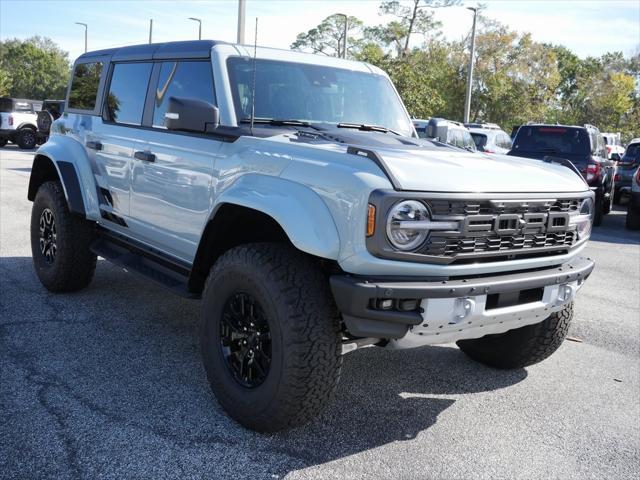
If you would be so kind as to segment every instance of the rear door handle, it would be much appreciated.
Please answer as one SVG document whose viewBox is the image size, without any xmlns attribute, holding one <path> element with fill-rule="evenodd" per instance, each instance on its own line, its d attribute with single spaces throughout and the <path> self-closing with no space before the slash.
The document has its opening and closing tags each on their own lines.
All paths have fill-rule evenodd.
<svg viewBox="0 0 640 480">
<path fill-rule="evenodd" d="M 90 149 L 97 150 L 102 150 L 103 146 L 100 141 L 87 141 L 86 143 L 86 147 Z"/>
<path fill-rule="evenodd" d="M 134 158 L 144 161 L 149 162 L 155 162 L 156 157 L 153 153 L 146 151 L 136 151 L 134 154 Z"/>
</svg>

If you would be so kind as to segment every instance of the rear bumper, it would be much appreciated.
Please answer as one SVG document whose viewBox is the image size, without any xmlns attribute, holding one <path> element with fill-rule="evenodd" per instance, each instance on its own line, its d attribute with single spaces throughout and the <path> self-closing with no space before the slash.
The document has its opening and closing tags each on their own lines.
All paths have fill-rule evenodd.
<svg viewBox="0 0 640 480">
<path fill-rule="evenodd" d="M 519 292 L 559 285 L 581 285 L 594 269 L 594 263 L 590 258 L 578 257 L 560 266 L 518 273 L 508 273 L 477 278 L 459 279 L 431 279 L 424 281 L 380 279 L 373 279 L 343 275 L 331 276 L 330 283 L 337 306 L 341 312 L 348 331 L 355 336 L 381 338 L 401 338 L 408 332 L 409 328 L 420 324 L 424 321 L 423 308 L 417 308 L 410 311 L 401 311 L 398 301 L 416 299 L 420 304 L 423 299 L 451 299 L 450 304 L 455 305 L 455 299 L 466 298 L 473 298 L 474 303 L 485 305 L 488 296 L 510 292 Z M 394 300 L 392 309 L 384 310 L 375 307 L 382 300 Z"/>
</svg>

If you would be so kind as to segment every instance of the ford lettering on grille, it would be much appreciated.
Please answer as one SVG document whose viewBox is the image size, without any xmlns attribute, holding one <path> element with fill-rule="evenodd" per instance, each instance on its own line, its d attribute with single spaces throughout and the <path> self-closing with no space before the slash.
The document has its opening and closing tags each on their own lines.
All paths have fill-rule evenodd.
<svg viewBox="0 0 640 480">
<path fill-rule="evenodd" d="M 476 236 L 485 234 L 494 233 L 499 236 L 514 235 L 525 233 L 549 233 L 564 232 L 567 228 L 569 224 L 569 214 L 564 212 L 552 212 L 548 213 L 531 213 L 517 214 L 513 213 L 494 215 L 471 215 L 466 217 L 462 223 L 460 233 L 464 236 Z"/>
</svg>

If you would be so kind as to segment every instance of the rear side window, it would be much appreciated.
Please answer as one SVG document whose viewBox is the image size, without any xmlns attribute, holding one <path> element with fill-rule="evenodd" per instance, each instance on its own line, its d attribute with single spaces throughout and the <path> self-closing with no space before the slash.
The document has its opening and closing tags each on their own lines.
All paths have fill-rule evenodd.
<svg viewBox="0 0 640 480">
<path fill-rule="evenodd" d="M 634 143 L 628 145 L 624 154 L 625 159 L 626 158 L 640 160 L 640 143 Z"/>
<path fill-rule="evenodd" d="M 521 126 L 514 141 L 513 147 L 513 151 L 540 152 L 551 154 L 570 154 L 587 155 L 591 152 L 589 137 L 588 133 L 583 129 L 558 126 Z"/>
<path fill-rule="evenodd" d="M 499 146 L 506 149 L 510 149 L 512 146 L 512 142 L 511 138 L 507 135 L 503 133 L 500 133 L 497 137 L 497 142 Z"/>
<path fill-rule="evenodd" d="M 77 64 L 74 70 L 69 97 L 69 108 L 81 110 L 95 110 L 99 84 L 103 66 L 102 62 L 87 63 Z"/>
<path fill-rule="evenodd" d="M 107 112 L 109 120 L 119 123 L 133 125 L 141 125 L 147 91 L 152 67 L 152 63 L 123 63 L 114 65 L 107 101 Z"/>
<path fill-rule="evenodd" d="M 485 147 L 487 142 L 487 135 L 476 133 L 471 133 L 472 136 L 476 146 L 479 150 Z"/>
<path fill-rule="evenodd" d="M 162 62 L 157 88 L 155 92 L 153 120 L 153 126 L 164 128 L 164 120 L 171 97 L 187 98 L 200 100 L 215 105 L 215 97 L 211 64 L 207 62 L 197 61 L 182 61 L 178 62 Z"/>
</svg>

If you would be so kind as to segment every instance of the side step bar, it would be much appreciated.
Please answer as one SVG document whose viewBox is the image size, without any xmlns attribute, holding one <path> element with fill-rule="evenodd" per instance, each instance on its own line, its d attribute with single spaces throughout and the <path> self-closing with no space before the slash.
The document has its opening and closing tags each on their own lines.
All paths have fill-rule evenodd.
<svg viewBox="0 0 640 480">
<path fill-rule="evenodd" d="M 190 269 L 187 265 L 181 264 L 160 254 L 149 250 L 143 246 L 133 242 L 125 237 L 115 235 L 101 230 L 98 238 L 91 246 L 92 252 L 119 266 L 125 270 L 139 275 L 156 283 L 168 289 L 175 294 L 185 298 L 200 298 L 200 295 L 189 291 L 187 287 Z"/>
</svg>

